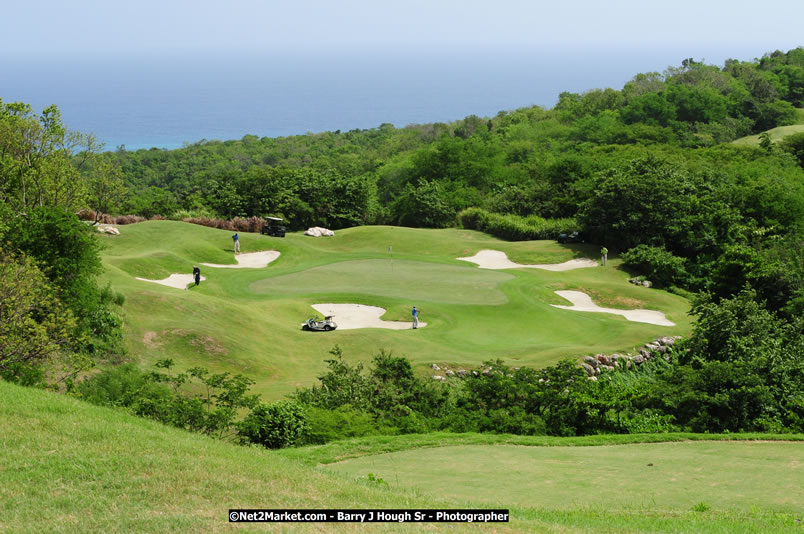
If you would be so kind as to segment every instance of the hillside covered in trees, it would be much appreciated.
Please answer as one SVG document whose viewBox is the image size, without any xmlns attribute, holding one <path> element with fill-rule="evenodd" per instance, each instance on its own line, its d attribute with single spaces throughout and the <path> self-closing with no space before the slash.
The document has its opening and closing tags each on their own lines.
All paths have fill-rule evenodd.
<svg viewBox="0 0 804 534">
<path fill-rule="evenodd" d="M 556 106 L 549 110 L 536 107 L 501 112 L 493 118 L 468 117 L 457 122 L 395 127 L 387 123 L 370 130 L 337 131 L 282 138 L 245 137 L 238 141 L 202 141 L 178 150 L 119 150 L 106 156 L 122 169 L 128 192 L 112 209 L 120 213 L 178 218 L 196 215 L 223 217 L 282 216 L 297 230 L 316 225 L 339 228 L 363 224 L 389 224 L 419 227 L 454 226 L 463 210 L 476 209 L 460 218 L 462 224 L 507 238 L 554 238 L 558 228 L 584 230 L 590 239 L 625 254 L 629 264 L 661 285 L 711 291 L 725 297 L 749 281 L 774 308 L 792 314 L 791 299 L 802 306 L 802 255 L 799 229 L 804 218 L 803 132 L 773 144 L 766 136 L 757 147 L 732 145 L 735 139 L 804 120 L 804 47 L 785 52 L 776 51 L 750 63 L 729 59 L 722 68 L 687 59 L 663 72 L 639 73 L 621 89 L 595 89 L 582 94 L 562 93 Z M 559 225 L 542 225 L 542 219 L 562 219 Z M 528 231 L 535 224 L 547 231 Z"/>
</svg>

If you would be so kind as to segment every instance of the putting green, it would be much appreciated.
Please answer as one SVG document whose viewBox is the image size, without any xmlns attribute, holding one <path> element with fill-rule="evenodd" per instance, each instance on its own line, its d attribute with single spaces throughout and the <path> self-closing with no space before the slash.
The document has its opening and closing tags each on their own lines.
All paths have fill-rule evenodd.
<svg viewBox="0 0 804 534">
<path fill-rule="evenodd" d="M 130 357 L 147 368 L 161 358 L 173 358 L 179 370 L 201 365 L 214 372 L 243 373 L 257 381 L 254 391 L 275 399 L 298 388 L 312 385 L 324 370 L 331 349 L 338 344 L 348 361 L 369 361 L 381 349 L 406 357 L 424 374 L 433 362 L 472 368 L 497 357 L 513 365 L 546 366 L 565 358 L 602 352 L 629 351 L 659 336 L 689 334 L 691 323 L 688 301 L 678 296 L 629 284 L 615 257 L 606 268 L 553 272 L 536 269 L 486 270 L 455 258 L 471 256 L 481 250 L 499 250 L 520 263 L 557 263 L 596 255 L 595 247 L 588 245 L 560 245 L 551 241 L 505 242 L 472 230 L 433 230 L 387 227 L 361 227 L 337 231 L 336 237 L 312 238 L 292 233 L 282 240 L 254 234 L 241 234 L 242 253 L 274 250 L 281 255 L 264 268 L 228 269 L 201 267 L 206 280 L 186 291 L 144 282 L 135 278 L 163 279 L 175 273 L 191 273 L 193 265 L 204 263 L 235 264 L 231 250 L 231 232 L 172 221 L 153 221 L 120 227 L 120 236 L 101 236 L 106 281 L 126 296 L 124 311 Z M 356 304 L 385 308 L 384 321 L 410 321 L 410 308 L 416 304 L 427 327 L 418 331 L 373 329 L 338 330 L 328 333 L 301 332 L 299 324 L 316 313 L 313 303 Z M 551 304 L 567 304 L 555 290 L 584 291 L 600 306 L 624 309 L 646 309 L 664 312 L 674 327 L 631 322 L 614 314 L 577 312 L 555 308 Z"/>
<path fill-rule="evenodd" d="M 499 289 L 503 283 L 513 279 L 513 275 L 449 265 L 410 261 L 377 260 L 339 262 L 255 282 L 249 287 L 257 294 L 288 295 L 352 294 L 379 295 L 389 298 L 404 299 L 413 302 L 437 302 L 445 304 L 475 304 L 498 305 L 507 303 L 507 296 Z"/>
<path fill-rule="evenodd" d="M 558 509 L 572 509 L 579 506 L 612 509 L 641 509 L 655 511 L 687 511 L 700 502 L 716 510 L 757 508 L 777 512 L 801 512 L 804 499 L 804 448 L 801 443 L 785 442 L 675 442 L 665 443 L 583 447 L 536 447 L 505 445 L 471 445 L 418 449 L 358 458 L 329 465 L 325 468 L 353 477 L 365 478 L 370 473 L 382 478 L 392 487 L 413 488 L 429 495 L 458 499 L 485 505 L 516 506 Z"/>
</svg>

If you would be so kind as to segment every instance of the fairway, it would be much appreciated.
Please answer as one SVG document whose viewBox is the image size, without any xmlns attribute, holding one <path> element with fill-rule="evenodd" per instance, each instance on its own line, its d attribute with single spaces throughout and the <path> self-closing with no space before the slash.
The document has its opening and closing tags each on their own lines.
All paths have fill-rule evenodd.
<svg viewBox="0 0 804 534">
<path fill-rule="evenodd" d="M 748 509 L 756 508 L 766 511 L 800 513 L 804 510 L 804 449 L 801 443 L 787 442 L 676 442 L 585 447 L 536 447 L 505 445 L 468 445 L 417 449 L 363 457 L 327 465 L 326 469 L 341 473 L 350 478 L 366 477 L 370 473 L 385 480 L 393 487 L 418 490 L 428 495 L 465 500 L 482 505 L 544 507 L 554 509 L 571 509 L 579 507 L 657 511 L 687 511 L 701 502 L 715 510 Z"/>
<path fill-rule="evenodd" d="M 408 358 L 421 374 L 434 363 L 467 368 L 477 367 L 489 359 L 503 359 L 507 364 L 539 367 L 594 353 L 628 352 L 658 337 L 690 333 L 689 302 L 674 294 L 632 285 L 614 257 L 605 268 L 579 268 L 563 272 L 529 268 L 491 270 L 457 259 L 485 250 L 499 251 L 521 264 L 553 264 L 595 258 L 595 247 L 588 245 L 561 245 L 552 241 L 506 242 L 475 231 L 450 229 L 432 230 L 390 227 L 359 227 L 338 231 L 334 238 L 310 238 L 294 232 L 283 239 L 243 233 L 240 240 L 243 254 L 271 251 L 272 262 L 257 268 L 228 268 L 237 264 L 231 250 L 231 232 L 174 221 L 151 221 L 121 227 L 121 236 L 101 236 L 106 280 L 124 295 L 129 356 L 147 369 L 161 358 L 172 358 L 180 370 L 199 365 L 215 372 L 243 373 L 256 381 L 254 391 L 276 399 L 300 387 L 311 386 L 324 369 L 330 350 L 337 344 L 349 361 L 368 361 L 382 349 Z M 418 331 L 375 328 L 339 329 L 332 332 L 301 332 L 300 324 L 318 312 L 312 306 L 323 303 L 373 306 L 386 310 L 379 320 L 411 323 L 410 310 L 415 304 L 426 327 Z M 582 291 L 599 306 L 621 310 L 645 309 L 663 313 L 673 327 L 634 322 L 614 313 L 581 313 L 552 306 L 568 304 L 556 291 Z M 200 263 L 204 281 L 185 290 L 136 279 L 162 280 L 180 274 L 187 275 Z"/>
</svg>

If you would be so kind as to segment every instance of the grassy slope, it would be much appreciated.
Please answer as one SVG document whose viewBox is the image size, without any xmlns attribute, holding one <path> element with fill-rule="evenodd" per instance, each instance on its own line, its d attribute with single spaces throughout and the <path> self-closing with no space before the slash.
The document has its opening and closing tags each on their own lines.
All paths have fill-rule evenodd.
<svg viewBox="0 0 804 534">
<path fill-rule="evenodd" d="M 114 410 L 95 407 L 61 395 L 23 388 L 0 382 L 0 532 L 207 532 L 230 531 L 227 519 L 228 508 L 344 508 L 359 507 L 400 508 L 430 506 L 434 501 L 403 492 L 392 492 L 321 473 L 262 449 L 241 447 L 167 427 Z M 357 531 L 355 527 L 338 528 L 319 525 L 294 525 L 294 531 L 311 532 L 342 530 Z M 379 530 L 419 530 L 379 526 Z M 240 528 L 265 530 L 265 525 Z"/>
<path fill-rule="evenodd" d="M 0 532 L 208 532 L 231 531 L 225 515 L 230 507 L 291 508 L 417 508 L 488 506 L 473 499 L 432 498 L 420 493 L 389 487 L 376 487 L 349 477 L 327 473 L 274 452 L 237 446 L 166 427 L 110 409 L 95 407 L 67 397 L 0 382 Z M 500 532 L 801 532 L 792 514 L 767 512 L 759 507 L 726 512 L 716 509 L 705 512 L 652 510 L 633 506 L 610 506 L 540 507 L 536 498 L 526 506 L 512 506 L 512 523 L 493 527 Z M 359 525 L 305 524 L 264 525 L 237 526 L 248 531 L 334 532 L 366 530 Z M 424 531 L 489 531 L 490 527 L 454 524 L 396 525 L 375 524 L 371 531 L 415 532 Z M 609 440 L 598 436 L 596 442 Z"/>
<path fill-rule="evenodd" d="M 290 233 L 284 240 L 245 233 L 241 239 L 243 252 L 274 249 L 283 254 L 264 270 L 201 268 L 208 280 L 188 292 L 136 280 L 135 276 L 159 279 L 177 271 L 188 273 L 197 262 L 232 263 L 230 232 L 177 222 L 157 221 L 121 227 L 121 236 L 105 236 L 104 264 L 113 287 L 127 296 L 125 308 L 132 356 L 147 366 L 162 357 L 173 357 L 181 367 L 200 364 L 213 370 L 241 372 L 258 380 L 257 391 L 274 398 L 313 382 L 323 369 L 329 350 L 337 343 L 348 358 L 368 359 L 381 348 L 406 356 L 423 371 L 433 362 L 474 367 L 491 358 L 501 358 L 514 365 L 547 365 L 564 358 L 599 352 L 626 351 L 658 336 L 689 333 L 688 303 L 676 295 L 629 285 L 615 258 L 607 268 L 582 269 L 560 273 L 531 269 L 488 271 L 457 259 L 487 248 L 506 251 L 513 260 L 525 263 L 555 263 L 595 254 L 594 247 L 581 245 L 562 246 L 550 241 L 504 242 L 475 231 L 361 227 L 339 231 L 335 237 L 316 239 Z M 299 323 L 314 313 L 311 304 L 328 302 L 360 303 L 385 307 L 387 320 L 409 320 L 409 307 L 417 305 L 429 327 L 417 331 L 365 329 L 316 334 L 300 332 Z M 664 311 L 679 326 L 666 327 L 630 322 L 616 315 L 564 311 L 548 305 L 567 303 L 552 292 L 564 288 L 590 291 L 601 305 L 628 308 L 642 307 Z"/>
<path fill-rule="evenodd" d="M 770 135 L 771 141 L 775 143 L 787 136 L 802 132 L 804 132 L 804 109 L 798 109 L 798 119 L 796 124 L 774 128 L 766 132 Z M 744 145 L 759 146 L 759 135 L 751 135 L 734 140 L 732 144 Z"/>
</svg>

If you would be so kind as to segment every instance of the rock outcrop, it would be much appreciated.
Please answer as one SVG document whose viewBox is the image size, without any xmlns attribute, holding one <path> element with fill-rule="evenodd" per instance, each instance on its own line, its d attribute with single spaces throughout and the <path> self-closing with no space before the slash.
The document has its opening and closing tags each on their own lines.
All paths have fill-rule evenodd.
<svg viewBox="0 0 804 534">
<path fill-rule="evenodd" d="M 335 236 L 334 231 L 321 227 L 309 227 L 304 233 L 304 235 L 315 237 L 319 237 L 326 236 L 326 237 Z"/>
</svg>

